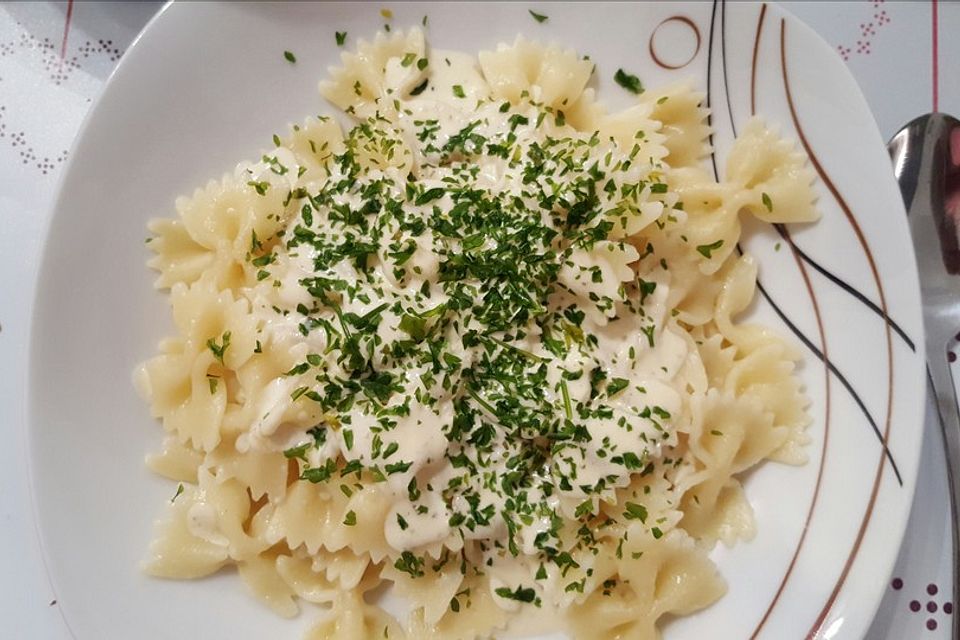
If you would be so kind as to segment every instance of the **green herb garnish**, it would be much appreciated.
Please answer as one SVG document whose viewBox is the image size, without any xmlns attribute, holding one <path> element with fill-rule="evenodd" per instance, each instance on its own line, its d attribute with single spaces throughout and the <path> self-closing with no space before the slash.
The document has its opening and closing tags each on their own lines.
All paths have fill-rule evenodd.
<svg viewBox="0 0 960 640">
<path fill-rule="evenodd" d="M 767 193 L 763 192 L 761 198 L 763 204 L 769 213 L 773 211 L 773 205 L 772 201 L 770 197 Z"/>
<path fill-rule="evenodd" d="M 638 94 L 642 93 L 644 89 L 640 80 L 637 76 L 627 73 L 622 69 L 618 69 L 613 77 L 616 83 L 631 93 Z"/>
<path fill-rule="evenodd" d="M 537 13 L 532 10 L 528 10 L 529 14 L 539 23 L 542 23 L 549 19 L 549 17 L 545 15 Z"/>
<path fill-rule="evenodd" d="M 527 603 L 533 602 L 536 595 L 534 588 L 527 588 L 519 585 L 514 591 L 507 587 L 500 587 L 495 589 L 495 593 L 499 596 L 503 598 L 517 601 Z"/>
<path fill-rule="evenodd" d="M 719 249 L 723 246 L 723 240 L 718 240 L 714 242 L 709 244 L 697 246 L 696 250 L 703 256 L 708 259 L 712 257 L 712 252 Z"/>
<path fill-rule="evenodd" d="M 270 186 L 270 183 L 266 181 L 248 181 L 246 185 L 254 187 L 257 193 L 262 196 L 265 195 Z"/>
<path fill-rule="evenodd" d="M 640 504 L 628 502 L 625 505 L 624 517 L 627 519 L 639 519 L 643 524 L 646 521 L 648 514 L 646 507 Z"/>
<path fill-rule="evenodd" d="M 207 339 L 206 345 L 214 355 L 215 359 L 224 365 L 224 355 L 226 351 L 230 346 L 231 332 L 227 331 L 222 334 L 220 343 L 218 344 L 214 338 Z"/>
</svg>

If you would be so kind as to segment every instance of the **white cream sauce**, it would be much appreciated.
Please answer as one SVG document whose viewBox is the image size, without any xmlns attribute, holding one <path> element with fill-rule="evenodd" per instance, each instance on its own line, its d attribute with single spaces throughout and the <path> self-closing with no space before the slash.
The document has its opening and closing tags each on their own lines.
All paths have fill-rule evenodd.
<svg viewBox="0 0 960 640">
<path fill-rule="evenodd" d="M 579 330 L 597 340 L 590 350 L 571 348 L 561 360 L 544 347 L 541 328 L 532 323 L 523 328 L 528 334 L 510 344 L 548 363 L 542 397 L 563 412 L 563 384 L 572 406 L 591 401 L 590 369 L 601 367 L 608 382 L 622 378 L 630 384 L 605 401 L 613 418 L 590 417 L 583 421 L 591 439 L 580 447 L 571 447 L 549 468 L 574 478 L 570 489 L 557 489 L 548 499 L 537 486 L 527 489 L 527 500 L 567 514 L 589 494 L 580 487 L 613 477 L 605 492 L 628 483 L 632 472 L 612 459 L 628 451 L 646 460 L 658 459 L 662 445 L 676 443 L 672 418 L 681 412 L 681 390 L 675 378 L 688 354 L 687 342 L 668 325 L 669 274 L 659 269 L 645 278 L 657 284 L 639 309 L 629 310 L 621 301 L 623 287 L 634 283 L 638 250 L 615 239 L 638 232 L 664 214 L 664 204 L 644 190 L 643 201 L 601 241 L 589 248 L 575 249 L 559 271 L 556 307 L 575 304 L 586 313 Z M 312 466 L 338 456 L 372 466 L 404 461 L 410 466 L 385 478 L 394 501 L 384 527 L 387 541 L 395 550 L 415 550 L 456 538 L 504 542 L 510 531 L 501 513 L 508 498 L 476 477 L 465 479 L 477 490 L 480 505 L 494 508 L 489 522 L 469 529 L 451 526 L 451 516 L 471 511 L 466 496 L 459 494 L 446 501 L 442 490 L 464 473 L 452 464 L 448 454 L 470 444 L 448 442 L 444 431 L 454 419 L 456 399 L 426 367 L 412 368 L 401 372 L 401 391 L 392 395 L 388 409 L 407 401 L 410 413 L 393 417 L 394 425 L 386 431 L 373 411 L 355 411 L 335 429 L 329 429 L 325 444 L 307 455 Z M 489 92 L 472 56 L 435 50 L 430 56 L 428 86 L 419 96 L 404 98 L 396 127 L 412 151 L 417 183 L 425 189 L 445 186 L 453 171 L 440 163 L 444 144 L 474 122 L 474 132 L 492 140 L 513 128 L 519 150 L 552 138 L 588 139 L 549 116 L 538 126 L 539 108 L 526 103 L 503 111 L 500 102 L 484 102 Z M 396 227 L 371 256 L 367 275 L 345 259 L 322 274 L 359 284 L 368 297 L 342 296 L 341 312 L 363 316 L 384 303 L 411 303 L 427 282 L 431 290 L 417 305 L 430 310 L 450 301 L 439 283 L 441 241 L 430 231 L 415 237 Z M 281 242 L 270 278 L 257 286 L 251 296 L 265 343 L 305 356 L 329 353 L 324 331 L 314 330 L 304 337 L 298 327 L 306 318 L 296 308 L 314 306 L 315 299 L 300 282 L 315 275 L 316 250 L 305 243 L 289 254 Z M 549 518 L 537 515 L 528 526 L 515 522 L 520 556 L 513 557 L 488 546 L 493 588 L 534 584 L 546 604 L 570 601 L 553 565 L 546 580 L 531 580 L 538 567 L 536 537 L 550 528 Z M 281 376 L 265 386 L 257 402 L 257 415 L 249 431 L 238 438 L 239 450 L 277 450 L 292 438 L 272 439 L 294 402 L 290 391 L 313 380 L 316 369 L 301 376 Z M 470 160 L 477 167 L 472 186 L 504 198 L 521 198 L 549 225 L 553 213 L 539 209 L 509 159 L 484 155 Z M 584 159 L 598 164 L 621 184 L 654 179 L 648 175 L 652 168 L 639 162 L 619 171 L 612 166 L 626 158 L 612 143 L 599 141 Z M 422 75 L 396 58 L 387 63 L 385 81 L 392 97 L 407 95 Z M 500 480 L 508 473 L 511 446 L 500 429 L 482 472 Z M 374 333 L 382 346 L 408 337 L 400 327 L 402 316 L 387 308 Z M 200 503 L 191 508 L 190 527 L 203 539 L 216 540 L 215 515 Z M 448 350 L 467 369 L 481 356 L 480 347 L 465 348 L 459 332 L 447 329 Z M 394 275 L 388 244 L 406 239 L 415 243 L 403 276 Z M 422 206 L 404 205 L 408 215 L 428 217 L 433 207 L 450 208 L 453 202 L 447 194 Z M 400 169 L 371 172 L 369 179 L 383 177 L 394 181 L 393 193 L 402 199 L 407 177 Z M 349 374 L 328 354 L 321 369 L 332 378 Z M 265 163 L 244 168 L 256 179 L 274 179 Z M 356 194 L 339 196 L 337 202 L 358 210 L 364 203 Z M 432 149 L 421 140 L 425 121 L 435 121 Z M 388 361 L 382 349 L 374 352 L 374 365 L 385 366 Z M 315 313 L 335 325 L 338 318 L 328 309 Z M 296 167 L 296 160 L 279 149 L 277 159 Z M 432 406 L 415 400 L 417 390 L 435 400 Z M 314 211 L 316 231 L 324 229 L 323 212 Z M 508 610 L 519 603 L 497 596 L 497 603 Z M 408 487 L 415 480 L 421 497 L 412 501 Z M 492 239 L 484 239 L 478 251 L 495 250 Z M 381 451 L 393 442 L 397 448 L 385 459 Z M 580 377 L 567 380 L 562 372 L 581 371 Z M 595 299 L 612 301 L 606 309 L 598 308 Z M 331 184 L 344 176 L 334 167 Z M 547 185 L 548 176 L 539 176 L 538 184 Z M 309 442 L 312 437 L 302 432 L 300 441 Z"/>
</svg>

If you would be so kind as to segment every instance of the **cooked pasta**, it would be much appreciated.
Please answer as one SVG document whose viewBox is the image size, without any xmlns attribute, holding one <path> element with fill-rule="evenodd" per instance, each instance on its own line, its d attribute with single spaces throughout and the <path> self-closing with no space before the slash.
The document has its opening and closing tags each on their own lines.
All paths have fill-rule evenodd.
<svg viewBox="0 0 960 640">
<path fill-rule="evenodd" d="M 802 154 L 754 119 L 730 151 L 722 181 L 703 170 L 709 132 L 701 96 L 685 84 L 649 90 L 624 112 L 608 113 L 586 86 L 595 68 L 575 53 L 524 40 L 473 56 L 430 50 L 419 29 L 363 40 L 321 86 L 323 95 L 355 120 L 346 132 L 330 117 L 311 118 L 274 137 L 274 147 L 176 203 L 178 218 L 150 223 L 158 288 L 168 289 L 177 331 L 138 372 L 137 383 L 168 435 L 149 467 L 180 484 L 145 563 L 147 572 L 165 578 L 199 578 L 234 564 L 251 592 L 280 615 L 295 616 L 302 601 L 323 609 L 308 638 L 484 638 L 524 620 L 536 630 L 559 623 L 577 638 L 657 638 L 661 616 L 689 614 L 719 599 L 726 587 L 707 555 L 718 540 L 730 545 L 753 534 L 753 514 L 738 477 L 765 459 L 803 463 L 808 404 L 794 371 L 799 354 L 768 328 L 737 321 L 754 296 L 757 264 L 736 251 L 742 214 L 778 223 L 815 221 L 811 173 Z M 364 597 L 385 582 L 409 604 L 409 616 L 397 618 Z"/>
</svg>

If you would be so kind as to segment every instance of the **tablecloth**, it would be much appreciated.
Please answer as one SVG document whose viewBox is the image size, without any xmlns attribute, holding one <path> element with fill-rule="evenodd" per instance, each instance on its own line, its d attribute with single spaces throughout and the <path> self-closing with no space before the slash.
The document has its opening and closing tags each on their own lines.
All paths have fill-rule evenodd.
<svg viewBox="0 0 960 640">
<path fill-rule="evenodd" d="M 129 44 L 162 4 L 158 2 L 29 2 L 0 4 L 0 380 L 0 532 L 0 637 L 57 639 L 69 637 L 49 583 L 38 544 L 27 482 L 25 420 L 27 341 L 37 268 L 57 182 L 80 124 Z M 863 90 L 885 139 L 913 117 L 937 109 L 960 116 L 960 3 L 934 0 L 907 1 L 862 0 L 854 2 L 787 2 L 781 3 L 820 33 L 845 60 Z M 931 410 L 927 413 L 920 473 L 910 521 L 893 576 L 868 638 L 877 640 L 946 639 L 956 603 L 951 603 L 951 550 L 943 447 Z"/>
</svg>

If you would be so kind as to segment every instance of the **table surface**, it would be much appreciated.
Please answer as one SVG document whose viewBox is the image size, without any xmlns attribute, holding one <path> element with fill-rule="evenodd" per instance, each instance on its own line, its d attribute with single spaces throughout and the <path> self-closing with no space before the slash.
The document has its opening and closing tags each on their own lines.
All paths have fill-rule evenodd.
<svg viewBox="0 0 960 640">
<path fill-rule="evenodd" d="M 161 6 L 160 2 L 29 2 L 0 4 L 0 281 L 0 431 L 9 445 L 0 449 L 0 635 L 12 638 L 70 638 L 58 609 L 40 553 L 27 484 L 25 419 L 26 357 L 36 273 L 58 179 L 80 124 L 128 45 Z M 960 116 L 960 79 L 955 62 L 960 60 L 960 2 L 862 0 L 847 2 L 787 2 L 781 3 L 820 33 L 843 57 L 862 88 L 886 140 L 910 119 L 935 109 Z M 946 639 L 956 603 L 948 603 L 952 587 L 949 518 L 943 445 L 928 408 L 919 478 L 910 521 L 893 577 L 868 638 L 878 640 L 915 638 Z"/>
</svg>

